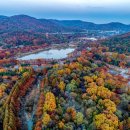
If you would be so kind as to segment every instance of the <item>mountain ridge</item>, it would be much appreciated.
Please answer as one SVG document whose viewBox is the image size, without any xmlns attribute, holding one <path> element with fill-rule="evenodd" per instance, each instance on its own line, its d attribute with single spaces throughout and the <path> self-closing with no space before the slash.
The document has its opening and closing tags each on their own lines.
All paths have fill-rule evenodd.
<svg viewBox="0 0 130 130">
<path fill-rule="evenodd" d="M 0 33 L 2 29 L 3 30 L 6 32 L 15 30 L 16 31 L 26 31 L 43 32 L 70 32 L 74 31 L 75 32 L 79 32 L 89 30 L 108 30 L 106 31 L 113 30 L 125 30 L 126 32 L 130 31 L 130 25 L 125 24 L 118 22 L 112 22 L 104 24 L 96 24 L 92 22 L 90 22 L 79 20 L 65 20 L 47 19 L 40 19 L 36 18 L 26 15 L 21 14 L 23 15 L 19 15 L 9 16 L 11 17 L 0 15 Z"/>
</svg>

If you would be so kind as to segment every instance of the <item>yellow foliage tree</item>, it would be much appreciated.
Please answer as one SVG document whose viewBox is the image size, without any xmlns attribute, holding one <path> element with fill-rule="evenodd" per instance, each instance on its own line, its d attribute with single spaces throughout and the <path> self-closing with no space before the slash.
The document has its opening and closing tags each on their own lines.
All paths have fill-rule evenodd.
<svg viewBox="0 0 130 130">
<path fill-rule="evenodd" d="M 51 119 L 49 114 L 45 113 L 44 113 L 42 121 L 44 126 L 47 126 Z"/>
<path fill-rule="evenodd" d="M 118 128 L 119 123 L 118 118 L 116 115 L 108 113 L 106 114 L 103 113 L 96 115 L 94 119 L 94 123 L 95 123 L 97 129 L 104 130 L 117 130 Z"/>
<path fill-rule="evenodd" d="M 58 88 L 62 91 L 64 91 L 65 87 L 65 83 L 62 81 L 61 81 L 58 86 Z"/>
<path fill-rule="evenodd" d="M 90 76 L 86 76 L 85 75 L 84 80 L 88 82 L 86 83 L 92 83 L 93 82 L 93 78 L 89 77 Z"/>
<path fill-rule="evenodd" d="M 65 71 L 62 69 L 57 71 L 58 75 L 63 75 Z"/>
<path fill-rule="evenodd" d="M 68 107 L 67 109 L 67 113 L 70 114 L 73 120 L 76 118 L 76 110 L 72 107 Z"/>
<path fill-rule="evenodd" d="M 110 99 L 112 94 L 112 92 L 108 89 L 102 86 L 97 86 L 94 84 L 92 82 L 86 90 L 87 94 L 91 96 L 96 96 L 103 99 Z"/>
<path fill-rule="evenodd" d="M 60 121 L 58 124 L 59 128 L 62 129 L 64 128 L 65 124 L 64 125 L 63 121 Z"/>
<path fill-rule="evenodd" d="M 65 70 L 66 74 L 70 75 L 71 71 L 69 68 L 65 68 Z"/>
<path fill-rule="evenodd" d="M 109 99 L 104 99 L 106 100 L 100 100 L 99 103 L 100 104 L 104 106 L 105 110 L 106 110 L 110 113 L 114 113 L 116 110 L 116 106 L 114 102 Z"/>
<path fill-rule="evenodd" d="M 108 89 L 102 86 L 99 86 L 97 90 L 97 96 L 99 96 L 104 99 L 110 99 L 112 94 L 112 92 Z"/>
<path fill-rule="evenodd" d="M 54 94 L 50 92 L 47 92 L 45 96 L 45 101 L 43 109 L 45 111 L 51 111 L 55 110 L 56 106 L 56 102 Z"/>
<path fill-rule="evenodd" d="M 104 86 L 104 80 L 101 78 L 97 78 L 96 81 L 97 85 L 100 86 Z"/>
</svg>

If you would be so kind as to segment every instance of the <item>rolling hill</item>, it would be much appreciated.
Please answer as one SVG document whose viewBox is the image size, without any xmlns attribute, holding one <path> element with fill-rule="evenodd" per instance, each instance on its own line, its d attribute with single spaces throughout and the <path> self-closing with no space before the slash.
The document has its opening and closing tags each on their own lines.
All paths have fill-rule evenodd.
<svg viewBox="0 0 130 130">
<path fill-rule="evenodd" d="M 120 53 L 124 53 L 128 55 L 130 54 L 130 31 L 129 33 L 121 34 L 123 35 L 114 36 L 108 39 L 107 39 L 101 43 L 101 44 L 106 46 L 110 48 L 110 50 L 116 52 Z"/>
<path fill-rule="evenodd" d="M 24 15 L 17 15 L 9 17 L 0 15 L 0 46 L 6 47 L 9 48 L 13 46 L 13 47 L 21 45 L 31 45 L 35 43 L 37 44 L 48 43 L 54 43 L 65 42 L 67 38 L 63 36 L 57 36 L 51 35 L 47 40 L 46 37 L 46 33 L 55 33 L 78 32 L 82 32 L 95 30 L 108 31 L 120 31 L 126 32 L 130 31 L 130 25 L 126 25 L 121 23 L 114 22 L 106 24 L 96 24 L 91 22 L 87 22 L 79 20 L 64 20 L 44 19 L 38 19 L 30 16 Z"/>
<path fill-rule="evenodd" d="M 14 16 L 8 17 L 4 16 L 0 16 L 0 33 L 6 32 L 19 31 L 39 32 L 74 32 L 79 31 L 77 32 L 88 30 L 119 30 L 130 31 L 130 25 L 126 25 L 121 23 L 115 22 L 110 23 L 106 24 L 96 24 L 91 22 L 87 22 L 79 20 L 62 20 L 44 19 L 36 19 L 36 18 L 25 15 L 16 15 Z"/>
</svg>

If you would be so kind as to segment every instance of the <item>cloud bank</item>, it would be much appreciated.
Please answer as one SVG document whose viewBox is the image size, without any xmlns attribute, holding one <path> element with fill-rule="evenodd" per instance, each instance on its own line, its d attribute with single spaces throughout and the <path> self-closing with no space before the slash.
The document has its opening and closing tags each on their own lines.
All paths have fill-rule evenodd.
<svg viewBox="0 0 130 130">
<path fill-rule="evenodd" d="M 4 1 L 0 1 L 0 14 L 2 15 L 6 15 L 25 14 L 37 17 L 38 18 L 46 18 L 65 19 L 78 19 L 95 22 L 98 23 L 104 23 L 113 21 L 117 21 L 125 23 L 130 23 L 129 18 L 130 20 L 130 10 L 129 6 L 130 4 L 130 0 L 2 0 Z"/>
</svg>

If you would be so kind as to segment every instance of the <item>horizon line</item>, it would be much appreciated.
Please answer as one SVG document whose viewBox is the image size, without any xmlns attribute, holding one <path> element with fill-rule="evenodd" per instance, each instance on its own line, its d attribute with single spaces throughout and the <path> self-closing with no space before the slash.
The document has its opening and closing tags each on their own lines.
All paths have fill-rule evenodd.
<svg viewBox="0 0 130 130">
<path fill-rule="evenodd" d="M 117 21 L 114 21 L 102 23 L 96 23 L 94 22 L 81 19 L 65 19 L 55 18 L 51 18 L 39 17 L 33 16 L 26 14 L 21 14 L 7 15 L 1 15 L 0 13 L 0 18 L 1 16 L 6 17 L 10 17 L 19 16 L 23 16 L 21 15 L 31 17 L 37 19 L 41 19 L 52 20 L 65 21 L 78 21 L 87 22 L 99 25 L 101 24 L 105 24 L 116 23 L 127 25 L 130 25 L 130 22 L 129 24 Z"/>
</svg>

